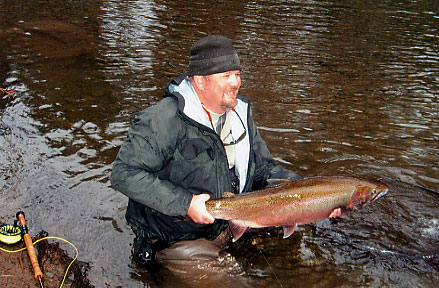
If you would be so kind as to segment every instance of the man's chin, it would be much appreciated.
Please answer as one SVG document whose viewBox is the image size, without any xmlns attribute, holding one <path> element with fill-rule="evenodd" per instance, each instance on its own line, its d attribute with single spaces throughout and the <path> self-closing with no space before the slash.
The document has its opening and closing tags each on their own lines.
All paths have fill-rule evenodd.
<svg viewBox="0 0 439 288">
<path fill-rule="evenodd" d="M 222 106 L 223 110 L 227 112 L 228 111 L 232 110 L 237 104 L 238 103 L 237 100 L 236 101 L 228 103 L 226 103 Z"/>
</svg>

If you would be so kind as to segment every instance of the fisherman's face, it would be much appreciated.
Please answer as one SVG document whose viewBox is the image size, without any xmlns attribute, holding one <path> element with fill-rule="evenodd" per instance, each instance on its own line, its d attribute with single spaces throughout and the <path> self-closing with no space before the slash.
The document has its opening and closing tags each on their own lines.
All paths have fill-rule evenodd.
<svg viewBox="0 0 439 288">
<path fill-rule="evenodd" d="M 211 104 L 211 108 L 213 112 L 221 114 L 234 108 L 237 104 L 237 96 L 239 89 L 241 85 L 241 81 L 240 70 L 234 70 L 221 73 L 218 73 L 206 76 L 205 91 L 205 95 Z"/>
</svg>

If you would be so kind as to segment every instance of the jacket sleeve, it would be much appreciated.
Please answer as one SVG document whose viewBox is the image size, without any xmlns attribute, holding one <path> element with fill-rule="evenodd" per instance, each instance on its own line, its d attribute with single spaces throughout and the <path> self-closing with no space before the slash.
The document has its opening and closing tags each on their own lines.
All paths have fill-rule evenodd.
<svg viewBox="0 0 439 288">
<path fill-rule="evenodd" d="M 255 160 L 254 185 L 252 186 L 258 189 L 265 187 L 267 179 L 299 179 L 302 177 L 297 174 L 277 164 L 272 157 L 269 151 L 265 142 L 260 135 L 255 124 L 253 120 L 251 109 L 250 110 L 250 118 L 249 125 L 251 125 L 251 129 L 248 129 L 251 131 L 253 140 L 252 142 Z"/>
<path fill-rule="evenodd" d="M 178 131 L 180 131 L 181 125 L 176 116 L 176 107 L 169 108 L 173 105 L 168 105 L 162 109 L 156 105 L 153 109 L 149 108 L 138 114 L 133 118 L 131 127 L 128 132 L 127 138 L 122 145 L 114 162 L 111 175 L 111 183 L 114 188 L 137 202 L 170 216 L 185 216 L 192 199 L 192 194 L 182 188 L 172 184 L 170 181 L 159 179 L 156 174 L 159 171 L 164 167 L 171 158 L 176 148 L 178 139 Z"/>
</svg>

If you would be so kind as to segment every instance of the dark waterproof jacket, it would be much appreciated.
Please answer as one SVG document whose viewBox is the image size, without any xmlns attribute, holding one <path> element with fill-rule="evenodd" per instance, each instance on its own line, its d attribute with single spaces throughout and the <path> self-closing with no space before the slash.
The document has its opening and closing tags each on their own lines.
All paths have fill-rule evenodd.
<svg viewBox="0 0 439 288">
<path fill-rule="evenodd" d="M 142 237 L 172 242 L 202 238 L 213 240 L 227 225 L 226 221 L 216 220 L 214 224 L 202 225 L 189 220 L 184 220 L 193 195 L 207 193 L 213 198 L 220 198 L 224 192 L 233 191 L 228 166 L 227 156 L 221 140 L 208 123 L 197 97 L 188 92 L 191 85 L 184 75 L 170 82 L 165 89 L 164 99 L 134 116 L 126 140 L 122 145 L 114 162 L 111 177 L 111 183 L 114 188 L 129 197 L 126 219 L 138 236 L 140 232 Z M 247 137 L 236 146 L 237 154 L 241 159 L 239 164 L 240 193 L 264 187 L 267 178 L 300 178 L 297 174 L 276 165 L 258 131 L 253 120 L 249 99 L 238 95 L 239 102 L 235 109 L 245 124 L 247 133 Z"/>
</svg>

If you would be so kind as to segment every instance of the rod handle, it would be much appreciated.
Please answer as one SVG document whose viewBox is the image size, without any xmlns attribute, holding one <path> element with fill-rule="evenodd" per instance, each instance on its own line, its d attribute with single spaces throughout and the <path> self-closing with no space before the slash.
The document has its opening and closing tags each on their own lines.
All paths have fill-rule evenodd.
<svg viewBox="0 0 439 288">
<path fill-rule="evenodd" d="M 40 279 L 44 276 L 39 266 L 35 250 L 33 245 L 32 240 L 27 228 L 25 219 L 23 211 L 22 213 L 18 212 L 17 215 L 18 221 L 19 219 L 20 226 L 24 228 L 25 229 L 22 229 L 24 234 L 23 237 L 27 250 L 33 269 L 34 273 L 35 279 Z"/>
</svg>

